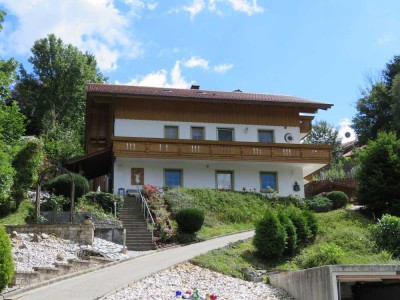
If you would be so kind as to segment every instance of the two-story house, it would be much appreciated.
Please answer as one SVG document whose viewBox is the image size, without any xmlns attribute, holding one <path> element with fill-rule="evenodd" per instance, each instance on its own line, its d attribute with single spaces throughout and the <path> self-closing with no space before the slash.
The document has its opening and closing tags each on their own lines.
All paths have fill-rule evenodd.
<svg viewBox="0 0 400 300">
<path fill-rule="evenodd" d="M 102 189 L 113 190 L 116 194 L 119 188 L 134 189 L 145 184 L 154 184 L 158 186 L 183 187 L 202 187 L 231 190 L 245 190 L 266 191 L 269 187 L 282 195 L 294 194 L 304 196 L 304 177 L 329 163 L 331 159 L 331 147 L 322 145 L 305 145 L 300 142 L 310 131 L 313 115 L 320 109 L 328 110 L 332 105 L 290 96 L 246 93 L 239 90 L 228 92 L 201 90 L 196 85 L 189 89 L 164 88 L 103 84 L 88 84 L 87 91 L 86 131 L 86 156 L 70 161 L 70 168 L 81 172 L 90 179 L 106 175 L 106 181 L 94 181 L 93 188 L 100 184 Z"/>
</svg>

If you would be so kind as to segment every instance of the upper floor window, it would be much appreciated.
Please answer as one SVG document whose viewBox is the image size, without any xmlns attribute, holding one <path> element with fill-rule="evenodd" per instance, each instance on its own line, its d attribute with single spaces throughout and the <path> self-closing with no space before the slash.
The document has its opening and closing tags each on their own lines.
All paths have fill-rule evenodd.
<svg viewBox="0 0 400 300">
<path fill-rule="evenodd" d="M 273 131 L 271 130 L 258 130 L 258 141 L 261 143 L 273 143 Z"/>
<path fill-rule="evenodd" d="M 205 127 L 192 127 L 191 130 L 191 135 L 193 140 L 203 140 L 205 139 L 204 128 Z"/>
<path fill-rule="evenodd" d="M 178 126 L 165 126 L 164 129 L 164 138 L 171 139 L 178 139 Z"/>
<path fill-rule="evenodd" d="M 219 128 L 217 129 L 218 137 L 218 141 L 232 141 L 234 140 L 233 137 L 234 130 L 232 129 L 223 128 Z"/>
<path fill-rule="evenodd" d="M 182 170 L 175 170 L 168 169 L 164 170 L 164 184 L 165 186 L 174 188 L 183 186 L 182 185 Z"/>
<path fill-rule="evenodd" d="M 276 173 L 268 172 L 261 172 L 260 175 L 260 190 L 262 191 L 266 191 L 270 189 L 277 190 L 277 175 Z"/>
</svg>

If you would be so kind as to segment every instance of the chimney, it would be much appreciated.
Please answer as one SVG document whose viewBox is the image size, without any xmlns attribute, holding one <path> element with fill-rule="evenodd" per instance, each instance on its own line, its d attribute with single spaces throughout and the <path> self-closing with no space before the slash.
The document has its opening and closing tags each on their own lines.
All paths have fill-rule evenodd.
<svg viewBox="0 0 400 300">
<path fill-rule="evenodd" d="M 190 89 L 197 90 L 199 90 L 200 86 L 198 85 L 192 84 Z"/>
</svg>

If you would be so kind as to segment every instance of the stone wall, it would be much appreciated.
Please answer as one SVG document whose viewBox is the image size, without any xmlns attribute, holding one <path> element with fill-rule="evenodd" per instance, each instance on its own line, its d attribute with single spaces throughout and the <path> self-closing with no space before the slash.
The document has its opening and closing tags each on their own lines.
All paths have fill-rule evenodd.
<svg viewBox="0 0 400 300">
<path fill-rule="evenodd" d="M 57 236 L 62 238 L 71 240 L 80 244 L 92 245 L 94 238 L 94 225 L 66 224 L 56 224 L 52 225 L 36 224 L 30 224 L 28 225 L 6 225 L 6 230 L 9 234 L 15 231 L 19 233 L 35 233 L 37 234 L 42 233 L 53 234 Z"/>
<path fill-rule="evenodd" d="M 95 238 L 99 238 L 115 243 L 122 245 L 123 245 L 123 234 L 124 228 L 97 228 L 96 226 L 94 233 Z"/>
</svg>

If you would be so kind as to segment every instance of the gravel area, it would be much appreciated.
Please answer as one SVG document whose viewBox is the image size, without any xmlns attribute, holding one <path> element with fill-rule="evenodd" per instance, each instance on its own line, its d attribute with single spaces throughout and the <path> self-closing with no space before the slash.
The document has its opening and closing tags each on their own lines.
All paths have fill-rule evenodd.
<svg viewBox="0 0 400 300">
<path fill-rule="evenodd" d="M 292 300 L 293 298 L 281 289 L 262 283 L 253 283 L 234 278 L 187 263 L 175 266 L 151 276 L 131 285 L 127 288 L 105 298 L 108 300 L 133 299 L 148 299 L 167 300 L 176 299 L 176 291 L 180 290 L 183 294 L 188 290 L 192 291 L 197 288 L 201 297 L 205 297 L 206 293 L 216 295 L 219 300 L 225 299 L 236 300 L 255 300 L 259 299 L 278 300 Z"/>
<path fill-rule="evenodd" d="M 121 253 L 122 246 L 99 238 L 95 238 L 93 245 L 79 245 L 69 240 L 62 239 L 53 235 L 41 234 L 18 234 L 14 233 L 11 238 L 12 244 L 12 252 L 15 264 L 15 269 L 18 271 L 32 271 L 32 268 L 38 266 L 50 266 L 55 262 L 67 262 L 68 259 L 79 259 L 78 254 L 84 252 L 99 256 L 110 258 L 114 260 L 119 260 L 140 255 L 144 253 L 143 251 L 129 251 L 125 254 Z"/>
</svg>

